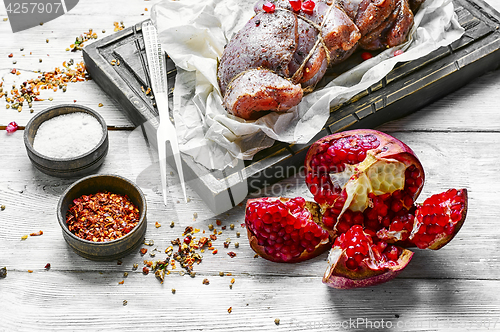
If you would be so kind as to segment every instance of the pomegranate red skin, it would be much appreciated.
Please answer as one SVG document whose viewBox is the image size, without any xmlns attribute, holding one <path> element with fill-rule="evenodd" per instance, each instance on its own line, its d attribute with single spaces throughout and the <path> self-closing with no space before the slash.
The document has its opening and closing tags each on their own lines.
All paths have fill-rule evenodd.
<svg viewBox="0 0 500 332">
<path fill-rule="evenodd" d="M 416 155 L 411 148 L 399 140 L 389 135 L 379 131 L 371 129 L 355 129 L 353 130 L 345 131 L 326 136 L 313 143 L 309 149 L 305 159 L 305 168 L 306 174 L 310 173 L 314 170 L 311 165 L 311 161 L 316 154 L 322 151 L 324 144 L 329 145 L 331 141 L 334 141 L 343 138 L 358 135 L 373 135 L 377 137 L 381 144 L 375 149 L 369 150 L 376 158 L 383 159 L 394 159 L 403 163 L 408 166 L 414 165 L 418 170 L 422 179 L 422 183 L 415 192 L 413 196 L 414 202 L 421 192 L 425 181 L 425 175 L 423 167 Z M 320 204 L 323 209 L 331 205 L 329 204 Z"/>
<path fill-rule="evenodd" d="M 408 264 L 411 260 L 414 253 L 404 248 L 398 259 L 397 265 L 377 270 L 373 270 L 364 265 L 355 271 L 350 270 L 346 267 L 345 256 L 340 248 L 333 248 L 329 257 L 329 265 L 323 277 L 323 282 L 329 286 L 338 289 L 347 289 L 374 286 L 388 281 L 396 277 Z M 334 261 L 330 261 L 333 255 Z"/>
<path fill-rule="evenodd" d="M 264 246 L 258 244 L 258 240 L 255 234 L 251 230 L 248 224 L 249 222 L 246 217 L 245 219 L 247 234 L 251 248 L 261 257 L 274 262 L 287 263 L 295 263 L 304 261 L 315 257 L 322 254 L 330 249 L 334 233 L 323 225 L 321 221 L 321 215 L 319 211 L 319 206 L 314 202 L 305 201 L 305 206 L 311 213 L 314 221 L 329 233 L 329 237 L 328 241 L 318 244 L 314 251 L 310 252 L 304 251 L 300 255 L 289 260 L 280 260 L 273 256 L 267 254 Z M 262 200 L 262 198 L 257 198 L 253 199 L 249 199 L 246 205 L 247 209 L 252 202 L 257 202 Z M 284 202 L 290 200 L 290 198 L 280 197 L 268 197 L 267 199 L 279 199 Z"/>
</svg>

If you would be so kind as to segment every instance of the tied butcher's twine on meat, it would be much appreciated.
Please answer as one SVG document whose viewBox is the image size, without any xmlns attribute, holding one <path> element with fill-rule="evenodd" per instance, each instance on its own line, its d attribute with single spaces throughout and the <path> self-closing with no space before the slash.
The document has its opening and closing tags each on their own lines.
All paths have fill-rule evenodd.
<svg viewBox="0 0 500 332">
<path fill-rule="evenodd" d="M 315 43 L 308 54 L 294 74 L 292 75 L 291 80 L 294 84 L 298 83 L 297 81 L 301 78 L 304 68 L 318 46 L 321 44 L 325 51 L 328 67 L 331 61 L 330 56 L 330 52 L 322 36 L 322 30 L 325 23 L 332 9 L 335 5 L 335 2 L 330 5 L 328 10 L 324 16 L 323 20 L 319 26 L 314 22 L 305 17 L 298 14 L 290 10 L 285 8 L 278 7 L 275 9 L 286 11 L 294 14 L 297 18 L 301 19 L 315 28 L 318 32 Z M 312 85 L 303 89 L 305 93 L 312 92 L 314 88 Z"/>
</svg>

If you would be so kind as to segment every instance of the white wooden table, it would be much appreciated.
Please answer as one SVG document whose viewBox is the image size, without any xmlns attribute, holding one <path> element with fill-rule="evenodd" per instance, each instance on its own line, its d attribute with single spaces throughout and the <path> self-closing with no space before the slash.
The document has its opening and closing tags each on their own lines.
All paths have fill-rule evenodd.
<svg viewBox="0 0 500 332">
<path fill-rule="evenodd" d="M 189 203 L 183 203 L 179 188 L 170 188 L 167 207 L 162 202 L 159 171 L 155 153 L 147 148 L 142 136 L 122 113 L 119 106 L 92 81 L 70 84 L 65 92 L 42 92 L 43 101 L 33 103 L 34 114 L 25 106 L 21 112 L 5 108 L 5 98 L 0 100 L 0 204 L 6 207 L 0 214 L 0 266 L 8 269 L 7 277 L 0 280 L 0 331 L 116 330 L 205 331 L 327 331 L 345 330 L 432 331 L 500 331 L 500 232 L 498 225 L 500 189 L 500 172 L 498 150 L 500 142 L 500 75 L 496 70 L 476 79 L 463 88 L 406 118 L 386 124 L 379 128 L 401 139 L 413 148 L 423 163 L 428 178 L 421 198 L 454 187 L 467 187 L 470 193 L 470 206 L 467 219 L 461 231 L 450 244 L 436 252 L 416 250 L 412 263 L 395 279 L 377 287 L 341 291 L 328 288 L 320 282 L 326 265 L 327 254 L 299 264 L 277 264 L 255 257 L 241 225 L 244 221 L 244 207 L 240 206 L 215 217 L 195 193 L 188 187 Z M 76 255 L 65 243 L 57 222 L 55 208 L 61 194 L 73 181 L 46 176 L 34 168 L 27 157 L 23 143 L 23 127 L 33 115 L 52 105 L 75 102 L 101 112 L 109 127 L 110 150 L 99 173 L 119 174 L 132 180 L 141 186 L 148 200 L 148 229 L 145 237 L 155 241 L 143 258 L 138 251 L 117 262 L 93 262 Z M 113 33 L 113 21 L 129 26 L 148 18 L 153 1 L 133 1 L 107 2 L 92 0 L 82 1 L 64 17 L 16 34 L 11 33 L 4 6 L 0 8 L 0 74 L 5 92 L 28 78 L 36 78 L 35 70 L 49 71 L 69 60 L 82 61 L 80 52 L 66 51 L 79 35 L 93 28 L 100 38 Z M 160 284 L 153 274 L 142 275 L 143 260 L 163 258 L 165 248 L 190 225 L 208 232 L 208 224 L 216 224 L 216 218 L 221 221 L 219 240 L 213 242 L 219 254 L 204 253 L 203 263 L 195 266 L 196 277 L 181 276 L 179 267 Z M 294 178 L 279 183 L 284 195 L 310 197 L 304 183 Z M 8 136 L 4 129 L 10 121 L 16 121 L 22 129 Z M 492 6 L 500 11 L 500 0 L 489 0 Z M 229 250 L 222 246 L 226 237 L 232 240 Z M 156 246 L 160 252 L 153 258 L 148 255 Z M 12 67 L 21 70 L 21 76 L 11 74 Z M 43 230 L 43 235 L 22 237 Z M 227 251 L 234 251 L 238 256 L 229 258 Z M 205 278 L 211 282 L 208 286 L 202 283 Z M 139 269 L 133 270 L 133 263 L 139 264 Z"/>
</svg>

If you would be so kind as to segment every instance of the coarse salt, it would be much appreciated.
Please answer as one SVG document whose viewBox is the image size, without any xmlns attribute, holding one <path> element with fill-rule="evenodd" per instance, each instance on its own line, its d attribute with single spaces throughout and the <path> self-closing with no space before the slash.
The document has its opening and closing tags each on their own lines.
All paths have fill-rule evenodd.
<svg viewBox="0 0 500 332">
<path fill-rule="evenodd" d="M 57 116 L 44 122 L 40 125 L 34 138 L 33 147 L 37 152 L 43 155 L 54 158 L 70 158 L 82 155 L 96 147 L 103 136 L 103 130 L 101 125 L 96 118 L 89 114 L 82 112 L 75 112 Z"/>
</svg>

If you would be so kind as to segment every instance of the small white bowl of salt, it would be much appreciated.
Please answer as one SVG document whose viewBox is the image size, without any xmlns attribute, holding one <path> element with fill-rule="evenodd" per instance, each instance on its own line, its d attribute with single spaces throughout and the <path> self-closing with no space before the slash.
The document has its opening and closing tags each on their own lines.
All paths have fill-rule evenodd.
<svg viewBox="0 0 500 332">
<path fill-rule="evenodd" d="M 58 177 L 77 177 L 87 174 L 96 170 L 101 166 L 108 151 L 108 135 L 106 123 L 100 114 L 87 107 L 79 105 L 59 105 L 44 110 L 32 118 L 24 129 L 24 141 L 28 156 L 35 167 L 46 174 Z"/>
</svg>

